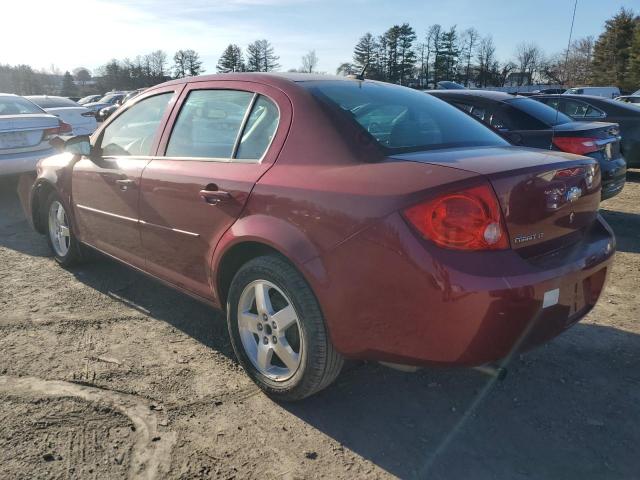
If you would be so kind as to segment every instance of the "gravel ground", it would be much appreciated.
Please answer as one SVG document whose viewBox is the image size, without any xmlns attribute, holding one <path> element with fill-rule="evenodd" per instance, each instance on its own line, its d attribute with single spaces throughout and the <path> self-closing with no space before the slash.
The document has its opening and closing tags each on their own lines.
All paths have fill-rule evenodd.
<svg viewBox="0 0 640 480">
<path fill-rule="evenodd" d="M 375 364 L 350 364 L 332 387 L 303 403 L 290 405 L 271 402 L 247 378 L 234 359 L 222 314 L 106 259 L 66 271 L 53 263 L 44 238 L 31 231 L 24 220 L 11 182 L 0 182 L 0 478 L 231 478 L 292 479 L 314 478 L 557 479 L 640 479 L 640 296 L 640 172 L 631 172 L 624 193 L 602 205 L 604 215 L 617 233 L 619 250 L 605 294 L 588 318 L 549 344 L 512 361 L 506 381 L 496 383 L 480 372 L 464 369 L 425 369 L 413 374 L 392 371 Z"/>
</svg>

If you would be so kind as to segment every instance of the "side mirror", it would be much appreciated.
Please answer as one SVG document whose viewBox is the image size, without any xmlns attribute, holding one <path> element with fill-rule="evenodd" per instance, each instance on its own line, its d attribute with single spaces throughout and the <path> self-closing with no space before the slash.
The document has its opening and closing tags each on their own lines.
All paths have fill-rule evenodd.
<svg viewBox="0 0 640 480">
<path fill-rule="evenodd" d="M 89 136 L 85 135 L 79 135 L 81 136 L 62 137 L 58 136 L 53 138 L 50 143 L 56 150 L 68 152 L 76 155 L 91 156 L 93 150 L 91 145 Z"/>
</svg>

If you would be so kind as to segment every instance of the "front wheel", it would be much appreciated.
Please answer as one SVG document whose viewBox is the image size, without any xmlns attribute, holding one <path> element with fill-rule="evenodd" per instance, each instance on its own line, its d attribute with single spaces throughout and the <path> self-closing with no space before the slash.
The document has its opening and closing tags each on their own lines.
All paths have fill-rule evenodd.
<svg viewBox="0 0 640 480">
<path fill-rule="evenodd" d="M 268 255 L 251 260 L 240 269 L 233 279 L 229 293 L 227 307 L 227 322 L 234 350 L 238 359 L 252 380 L 269 395 L 278 400 L 289 401 L 300 400 L 315 393 L 329 385 L 338 375 L 343 363 L 342 357 L 335 351 L 328 336 L 321 311 L 315 296 L 302 276 L 293 266 L 280 256 Z"/>
<path fill-rule="evenodd" d="M 53 252 L 55 260 L 63 266 L 70 266 L 80 261 L 81 257 L 80 246 L 78 241 L 74 234 L 68 215 L 62 202 L 57 193 L 52 192 L 48 197 L 43 210 L 44 219 L 44 223 L 47 227 L 47 238 L 49 245 Z"/>
</svg>

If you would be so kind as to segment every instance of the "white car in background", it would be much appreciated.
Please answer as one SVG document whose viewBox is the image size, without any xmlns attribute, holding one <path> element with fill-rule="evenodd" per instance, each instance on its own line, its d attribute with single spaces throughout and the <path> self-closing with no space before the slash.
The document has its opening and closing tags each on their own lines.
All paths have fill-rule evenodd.
<svg viewBox="0 0 640 480">
<path fill-rule="evenodd" d="M 48 113 L 52 114 L 60 118 L 64 122 L 72 126 L 71 135 L 90 135 L 97 129 L 97 122 L 94 113 L 87 108 L 67 98 L 58 96 L 26 96 L 26 98 L 40 107 Z"/>
<path fill-rule="evenodd" d="M 620 96 L 620 90 L 616 87 L 610 86 L 608 87 L 580 87 L 570 88 L 564 92 L 564 94 L 583 95 L 587 95 L 598 96 L 612 99 L 616 97 Z"/>
<path fill-rule="evenodd" d="M 0 176 L 11 175 L 35 171 L 36 163 L 41 159 L 55 153 L 48 141 L 55 136 L 65 133 L 71 128 L 55 116 L 47 113 L 35 104 L 24 98 L 16 95 L 0 93 Z"/>
</svg>

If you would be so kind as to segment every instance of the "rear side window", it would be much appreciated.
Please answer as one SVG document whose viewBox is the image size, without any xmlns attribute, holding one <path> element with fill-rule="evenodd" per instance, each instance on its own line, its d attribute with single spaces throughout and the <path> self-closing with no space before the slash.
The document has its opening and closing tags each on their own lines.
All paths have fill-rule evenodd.
<svg viewBox="0 0 640 480">
<path fill-rule="evenodd" d="M 168 92 L 143 99 L 125 111 L 106 127 L 102 135 L 102 156 L 146 156 L 150 155 L 153 142 L 157 129 L 173 93 Z"/>
<path fill-rule="evenodd" d="M 243 131 L 235 158 L 257 160 L 263 156 L 275 134 L 279 118 L 279 112 L 277 106 L 270 100 L 263 96 L 259 96 L 254 105 L 245 127 Z"/>
<path fill-rule="evenodd" d="M 253 93 L 243 91 L 221 90 L 195 90 L 190 92 L 182 107 L 174 126 L 166 151 L 166 156 L 173 157 L 204 158 L 231 158 L 236 139 L 240 130 L 247 110 L 253 98 Z M 247 144 L 244 152 L 248 152 L 252 148 Z M 254 124 L 259 119 L 254 118 Z"/>
<path fill-rule="evenodd" d="M 389 153 L 398 153 L 443 148 L 470 146 L 496 146 L 509 145 L 504 140 L 488 128 L 449 104 L 426 93 L 399 86 L 369 82 L 345 81 L 313 81 L 299 83 L 306 88 L 320 101 L 330 106 L 335 113 L 353 121 Z"/>
<path fill-rule="evenodd" d="M 572 122 L 571 118 L 545 104 L 529 98 L 516 98 L 505 101 L 506 104 L 522 112 L 531 117 L 538 122 L 541 122 L 547 126 L 552 126 Z M 539 124 L 536 127 L 530 118 L 528 121 L 524 115 L 521 120 L 514 119 L 519 126 L 514 127 L 520 129 L 537 129 L 541 128 Z M 524 121 L 532 126 L 524 128 Z"/>
</svg>

